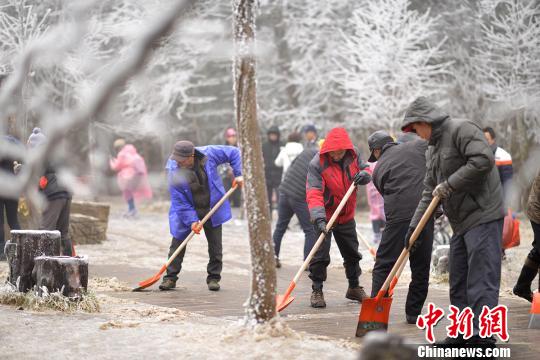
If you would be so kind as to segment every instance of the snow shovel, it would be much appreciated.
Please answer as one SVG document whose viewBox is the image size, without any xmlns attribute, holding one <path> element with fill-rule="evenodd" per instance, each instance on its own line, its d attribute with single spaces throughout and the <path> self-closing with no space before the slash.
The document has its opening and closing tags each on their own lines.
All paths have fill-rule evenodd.
<svg viewBox="0 0 540 360">
<path fill-rule="evenodd" d="M 154 276 L 138 283 L 139 286 L 133 289 L 133 291 L 140 291 L 156 283 L 161 279 L 161 275 L 165 272 L 167 268 L 178 255 L 186 246 L 189 241 L 194 237 L 195 233 L 193 230 L 182 242 L 171 256 L 166 262 Z M 236 184 L 228 190 L 225 194 L 214 206 L 208 213 L 200 222 L 201 228 L 210 218 L 219 208 L 230 196 L 236 189 L 237 185 Z"/>
<path fill-rule="evenodd" d="M 369 251 L 373 258 L 374 260 L 376 257 L 376 251 L 362 235 L 357 231 L 357 237 L 359 237 L 362 241 L 366 247 Z"/>
<path fill-rule="evenodd" d="M 326 233 L 321 233 L 317 241 L 304 261 L 302 265 L 294 277 L 286 291 L 284 295 L 276 295 L 276 303 L 277 311 L 279 312 L 286 308 L 294 299 L 294 297 L 290 296 L 296 285 L 300 277 L 308 266 L 318 249 L 321 245 L 326 237 Z M 356 185 L 352 184 L 343 198 L 327 224 L 326 228 L 327 232 L 331 229 L 335 221 L 341 212 L 346 203 L 351 195 L 356 189 Z"/>
<path fill-rule="evenodd" d="M 390 310 L 394 288 L 405 265 L 409 254 L 409 250 L 404 248 L 392 269 L 388 275 L 383 285 L 375 298 L 363 299 L 361 307 L 356 334 L 357 337 L 364 337 L 368 332 L 376 330 L 387 330 Z M 411 247 L 416 240 L 426 224 L 430 219 L 439 202 L 439 197 L 434 196 L 429 206 L 411 236 L 410 243 Z M 389 296 L 385 297 L 387 291 Z"/>
</svg>

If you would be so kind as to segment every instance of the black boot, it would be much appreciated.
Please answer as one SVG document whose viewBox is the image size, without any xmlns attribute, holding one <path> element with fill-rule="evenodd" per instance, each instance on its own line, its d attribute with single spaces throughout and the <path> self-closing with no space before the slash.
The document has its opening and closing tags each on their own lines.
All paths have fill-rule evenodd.
<svg viewBox="0 0 540 360">
<path fill-rule="evenodd" d="M 523 266 L 520 274 L 516 284 L 513 289 L 513 293 L 518 296 L 523 298 L 532 303 L 532 297 L 531 284 L 538 271 L 539 265 L 527 257 Z"/>
</svg>

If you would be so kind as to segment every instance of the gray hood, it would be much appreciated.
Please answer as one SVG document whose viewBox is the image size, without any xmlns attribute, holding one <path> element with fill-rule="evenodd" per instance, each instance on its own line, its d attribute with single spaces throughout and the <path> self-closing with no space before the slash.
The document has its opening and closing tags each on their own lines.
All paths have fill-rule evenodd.
<svg viewBox="0 0 540 360">
<path fill-rule="evenodd" d="M 412 123 L 417 122 L 424 122 L 432 124 L 442 122 L 450 116 L 444 112 L 444 111 L 434 104 L 430 102 L 427 98 L 422 96 L 413 101 L 406 111 L 402 125 L 401 129 L 405 132 L 410 132 L 411 130 L 409 127 Z"/>
</svg>

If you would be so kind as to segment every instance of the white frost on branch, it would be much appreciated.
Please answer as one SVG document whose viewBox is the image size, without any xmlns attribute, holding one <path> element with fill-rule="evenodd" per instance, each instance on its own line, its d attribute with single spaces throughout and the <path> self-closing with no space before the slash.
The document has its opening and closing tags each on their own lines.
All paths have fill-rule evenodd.
<svg viewBox="0 0 540 360">
<path fill-rule="evenodd" d="M 441 47 L 444 40 L 434 43 L 436 22 L 440 19 L 427 12 L 422 14 L 410 9 L 410 0 L 379 0 L 366 2 L 364 7 L 354 10 L 348 22 L 349 27 L 339 31 L 341 37 L 336 50 L 335 70 L 332 74 L 340 83 L 344 90 L 351 120 L 356 126 L 365 127 L 374 124 L 390 129 L 398 121 L 398 117 L 413 99 L 420 95 L 429 96 L 441 95 L 444 89 L 442 79 L 448 72 L 449 63 L 442 60 L 443 53 Z"/>
</svg>

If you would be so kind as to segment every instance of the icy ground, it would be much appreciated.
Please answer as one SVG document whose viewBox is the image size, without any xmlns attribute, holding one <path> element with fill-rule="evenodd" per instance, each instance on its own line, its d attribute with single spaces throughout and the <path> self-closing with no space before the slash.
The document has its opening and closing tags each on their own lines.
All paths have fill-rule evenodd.
<svg viewBox="0 0 540 360">
<path fill-rule="evenodd" d="M 292 330 L 285 324 L 291 321 L 306 319 L 334 320 L 337 315 L 334 303 L 344 301 L 342 294 L 327 288 L 329 307 L 326 313 L 304 313 L 302 307 L 308 311 L 307 298 L 296 300 L 295 309 L 302 309 L 300 314 L 288 313 L 282 321 L 273 327 L 249 331 L 239 323 L 239 317 L 217 317 L 158 306 L 117 298 L 115 294 L 128 294 L 133 284 L 124 283 L 113 276 L 92 275 L 92 266 L 138 267 L 158 270 L 166 257 L 170 240 L 167 222 L 167 203 L 158 203 L 141 208 L 141 215 L 135 220 L 122 218 L 123 204 L 115 201 L 112 208 L 107 241 L 100 245 L 77 246 L 78 254 L 88 255 L 90 259 L 90 289 L 98 293 L 102 309 L 98 314 L 42 312 L 21 311 L 7 306 L 0 305 L 0 351 L 2 359 L 43 359 L 43 353 L 60 358 L 124 359 L 154 358 L 160 355 L 179 357 L 185 359 L 314 359 L 355 359 L 360 345 L 350 339 L 340 340 Z M 249 276 L 249 253 L 245 220 L 239 219 L 239 213 L 235 210 L 235 218 L 223 227 L 224 262 L 223 275 L 224 279 L 234 275 Z M 504 263 L 502 296 L 508 296 L 533 238 L 528 224 L 522 223 L 522 246 L 507 252 L 507 259 Z M 196 276 L 203 285 L 208 258 L 206 242 L 203 237 L 195 237 L 189 245 L 179 283 L 181 288 L 183 279 Z M 294 218 L 282 242 L 281 259 L 284 266 L 299 267 L 302 259 L 303 234 Z M 369 283 L 373 260 L 361 243 L 363 282 Z M 360 233 L 371 240 L 371 227 L 366 213 L 357 213 Z M 342 276 L 341 256 L 334 243 L 331 249 L 331 268 Z M 432 288 L 447 291 L 447 283 L 432 280 Z M 411 276 L 407 267 L 399 284 L 405 288 Z M 7 272 L 6 262 L 0 264 L 0 277 L 4 279 Z M 351 310 L 353 321 L 358 308 L 355 304 L 346 304 Z M 181 289 L 170 296 L 181 296 Z M 396 312 L 401 315 L 396 303 Z M 217 296 L 225 296 L 221 291 Z"/>
</svg>

